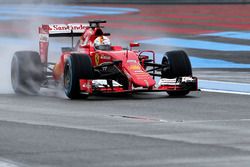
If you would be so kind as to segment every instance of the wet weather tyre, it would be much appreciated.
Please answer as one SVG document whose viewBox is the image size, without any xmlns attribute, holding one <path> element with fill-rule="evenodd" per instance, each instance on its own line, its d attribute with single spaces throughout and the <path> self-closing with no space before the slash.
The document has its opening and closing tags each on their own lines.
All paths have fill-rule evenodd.
<svg viewBox="0 0 250 167">
<path fill-rule="evenodd" d="M 80 89 L 80 79 L 93 79 L 94 74 L 92 65 L 91 60 L 89 56 L 85 54 L 72 54 L 72 55 L 68 57 L 65 63 L 64 70 L 64 88 L 66 96 L 70 98 L 71 99 L 75 99 L 86 98 L 88 97 L 88 93 L 81 92 Z"/>
<path fill-rule="evenodd" d="M 174 92 L 170 91 L 167 91 L 168 95 L 172 97 L 177 97 L 178 95 L 178 97 L 187 95 L 190 91 L 172 91 Z"/>
<path fill-rule="evenodd" d="M 34 95 L 38 93 L 40 89 L 43 76 L 43 72 L 42 70 L 43 68 L 39 54 L 39 53 L 32 51 L 19 51 L 14 53 L 11 64 L 11 79 L 12 87 L 15 92 L 15 93 L 20 94 Z"/>
<path fill-rule="evenodd" d="M 180 50 L 176 50 L 178 51 L 174 51 L 166 52 L 162 60 L 162 64 L 167 64 L 168 66 L 168 68 L 163 68 L 162 71 L 162 78 L 167 78 L 171 79 L 186 76 L 192 76 L 192 69 L 190 61 L 187 55 L 184 51 Z M 187 90 L 183 90 L 185 91 L 167 91 L 167 93 L 171 96 L 184 96 L 188 94 L 190 92 Z"/>
<path fill-rule="evenodd" d="M 176 50 L 178 51 L 174 51 L 166 52 L 162 60 L 162 64 L 168 64 L 169 66 L 169 68 L 167 69 L 163 69 L 162 72 L 162 78 L 168 78 L 170 79 L 185 76 L 192 76 L 192 69 L 190 61 L 187 55 L 184 51 L 180 50 Z"/>
</svg>

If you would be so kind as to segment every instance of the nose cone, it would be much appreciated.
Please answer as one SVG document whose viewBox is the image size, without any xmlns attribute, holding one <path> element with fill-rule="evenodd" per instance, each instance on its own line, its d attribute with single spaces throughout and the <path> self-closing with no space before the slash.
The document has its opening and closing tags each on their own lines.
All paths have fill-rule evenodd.
<svg viewBox="0 0 250 167">
<path fill-rule="evenodd" d="M 132 78 L 132 80 L 135 86 L 149 88 L 147 87 L 151 87 L 155 85 L 155 81 L 153 79 L 150 75 L 146 76 L 141 77 L 143 76 L 134 75 Z"/>
<path fill-rule="evenodd" d="M 133 81 L 134 86 L 141 87 L 151 87 L 155 85 L 155 81 L 154 80 L 143 68 L 140 64 L 136 63 L 131 63 L 125 68 L 127 72 L 131 77 L 132 83 Z"/>
</svg>

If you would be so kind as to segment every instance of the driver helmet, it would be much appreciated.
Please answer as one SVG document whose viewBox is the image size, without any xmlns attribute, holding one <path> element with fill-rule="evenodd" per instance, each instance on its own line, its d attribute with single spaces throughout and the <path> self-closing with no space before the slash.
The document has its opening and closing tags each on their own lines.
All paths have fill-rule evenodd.
<svg viewBox="0 0 250 167">
<path fill-rule="evenodd" d="M 111 50 L 111 43 L 109 38 L 105 36 L 101 36 L 97 37 L 94 41 L 94 47 L 98 50 Z"/>
</svg>

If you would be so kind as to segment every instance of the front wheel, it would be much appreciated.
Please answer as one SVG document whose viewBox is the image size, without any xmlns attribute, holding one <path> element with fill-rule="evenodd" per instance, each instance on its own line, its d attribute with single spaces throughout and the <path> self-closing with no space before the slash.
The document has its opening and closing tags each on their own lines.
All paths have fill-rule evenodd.
<svg viewBox="0 0 250 167">
<path fill-rule="evenodd" d="M 88 97 L 88 93 L 80 92 L 80 79 L 93 79 L 94 74 L 90 57 L 88 55 L 82 54 L 71 54 L 73 55 L 69 56 L 65 63 L 64 70 L 64 86 L 65 94 L 71 99 L 87 98 Z"/>
<path fill-rule="evenodd" d="M 168 95 L 172 97 L 180 96 L 184 96 L 188 94 L 189 94 L 190 91 L 167 91 Z"/>
<path fill-rule="evenodd" d="M 162 78 L 166 78 L 170 79 L 177 78 L 181 77 L 192 76 L 192 69 L 190 61 L 187 55 L 184 51 L 180 50 L 176 50 L 178 51 L 174 51 L 166 52 L 164 56 L 163 55 L 162 64 L 168 65 L 167 66 L 167 67 L 162 69 Z M 186 95 L 191 91 L 187 90 L 183 90 L 181 91 L 168 91 L 166 92 L 170 95 L 168 96 L 184 96 Z"/>
<path fill-rule="evenodd" d="M 163 68 L 161 74 L 162 72 L 162 78 L 168 78 L 170 79 L 179 77 L 192 76 L 192 69 L 190 61 L 188 56 L 185 52 L 181 50 L 176 50 L 178 51 L 174 51 L 166 52 L 162 59 L 162 64 L 167 64 L 169 68 Z"/>
</svg>

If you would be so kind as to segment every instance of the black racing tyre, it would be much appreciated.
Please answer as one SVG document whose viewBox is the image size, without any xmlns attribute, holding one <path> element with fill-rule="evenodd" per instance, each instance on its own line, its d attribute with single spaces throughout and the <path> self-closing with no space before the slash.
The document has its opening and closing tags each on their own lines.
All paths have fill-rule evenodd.
<svg viewBox="0 0 250 167">
<path fill-rule="evenodd" d="M 186 76 L 192 76 L 192 69 L 190 61 L 187 55 L 184 51 L 180 50 L 176 50 L 178 51 L 174 51 L 166 52 L 162 60 L 162 64 L 168 64 L 169 68 L 163 68 L 162 71 L 162 78 L 167 78 L 171 79 Z M 167 91 L 167 93 L 171 96 L 184 96 L 188 94 L 190 92 L 187 90 L 183 90 L 185 91 Z"/>
<path fill-rule="evenodd" d="M 183 96 L 187 95 L 190 91 L 186 90 L 187 91 L 167 91 L 168 95 L 174 97 L 179 96 Z"/>
<path fill-rule="evenodd" d="M 184 51 L 180 50 L 176 50 L 178 51 L 174 51 L 166 52 L 162 60 L 162 64 L 168 64 L 169 66 L 169 68 L 167 70 L 166 68 L 162 70 L 162 78 L 168 78 L 170 79 L 185 76 L 192 76 L 192 69 L 190 61 L 187 55 Z"/>
<path fill-rule="evenodd" d="M 71 99 L 87 98 L 88 97 L 88 93 L 84 94 L 80 92 L 80 87 L 79 80 L 82 79 L 93 79 L 94 75 L 94 73 L 91 60 L 89 56 L 85 54 L 72 54 L 72 55 L 68 57 L 65 63 L 64 70 L 64 86 L 65 94 Z"/>
<path fill-rule="evenodd" d="M 13 89 L 17 94 L 24 94 L 33 95 L 38 93 L 40 89 L 43 77 L 43 68 L 39 54 L 39 53 L 32 51 L 19 51 L 14 53 L 11 64 L 11 81 Z"/>
</svg>

